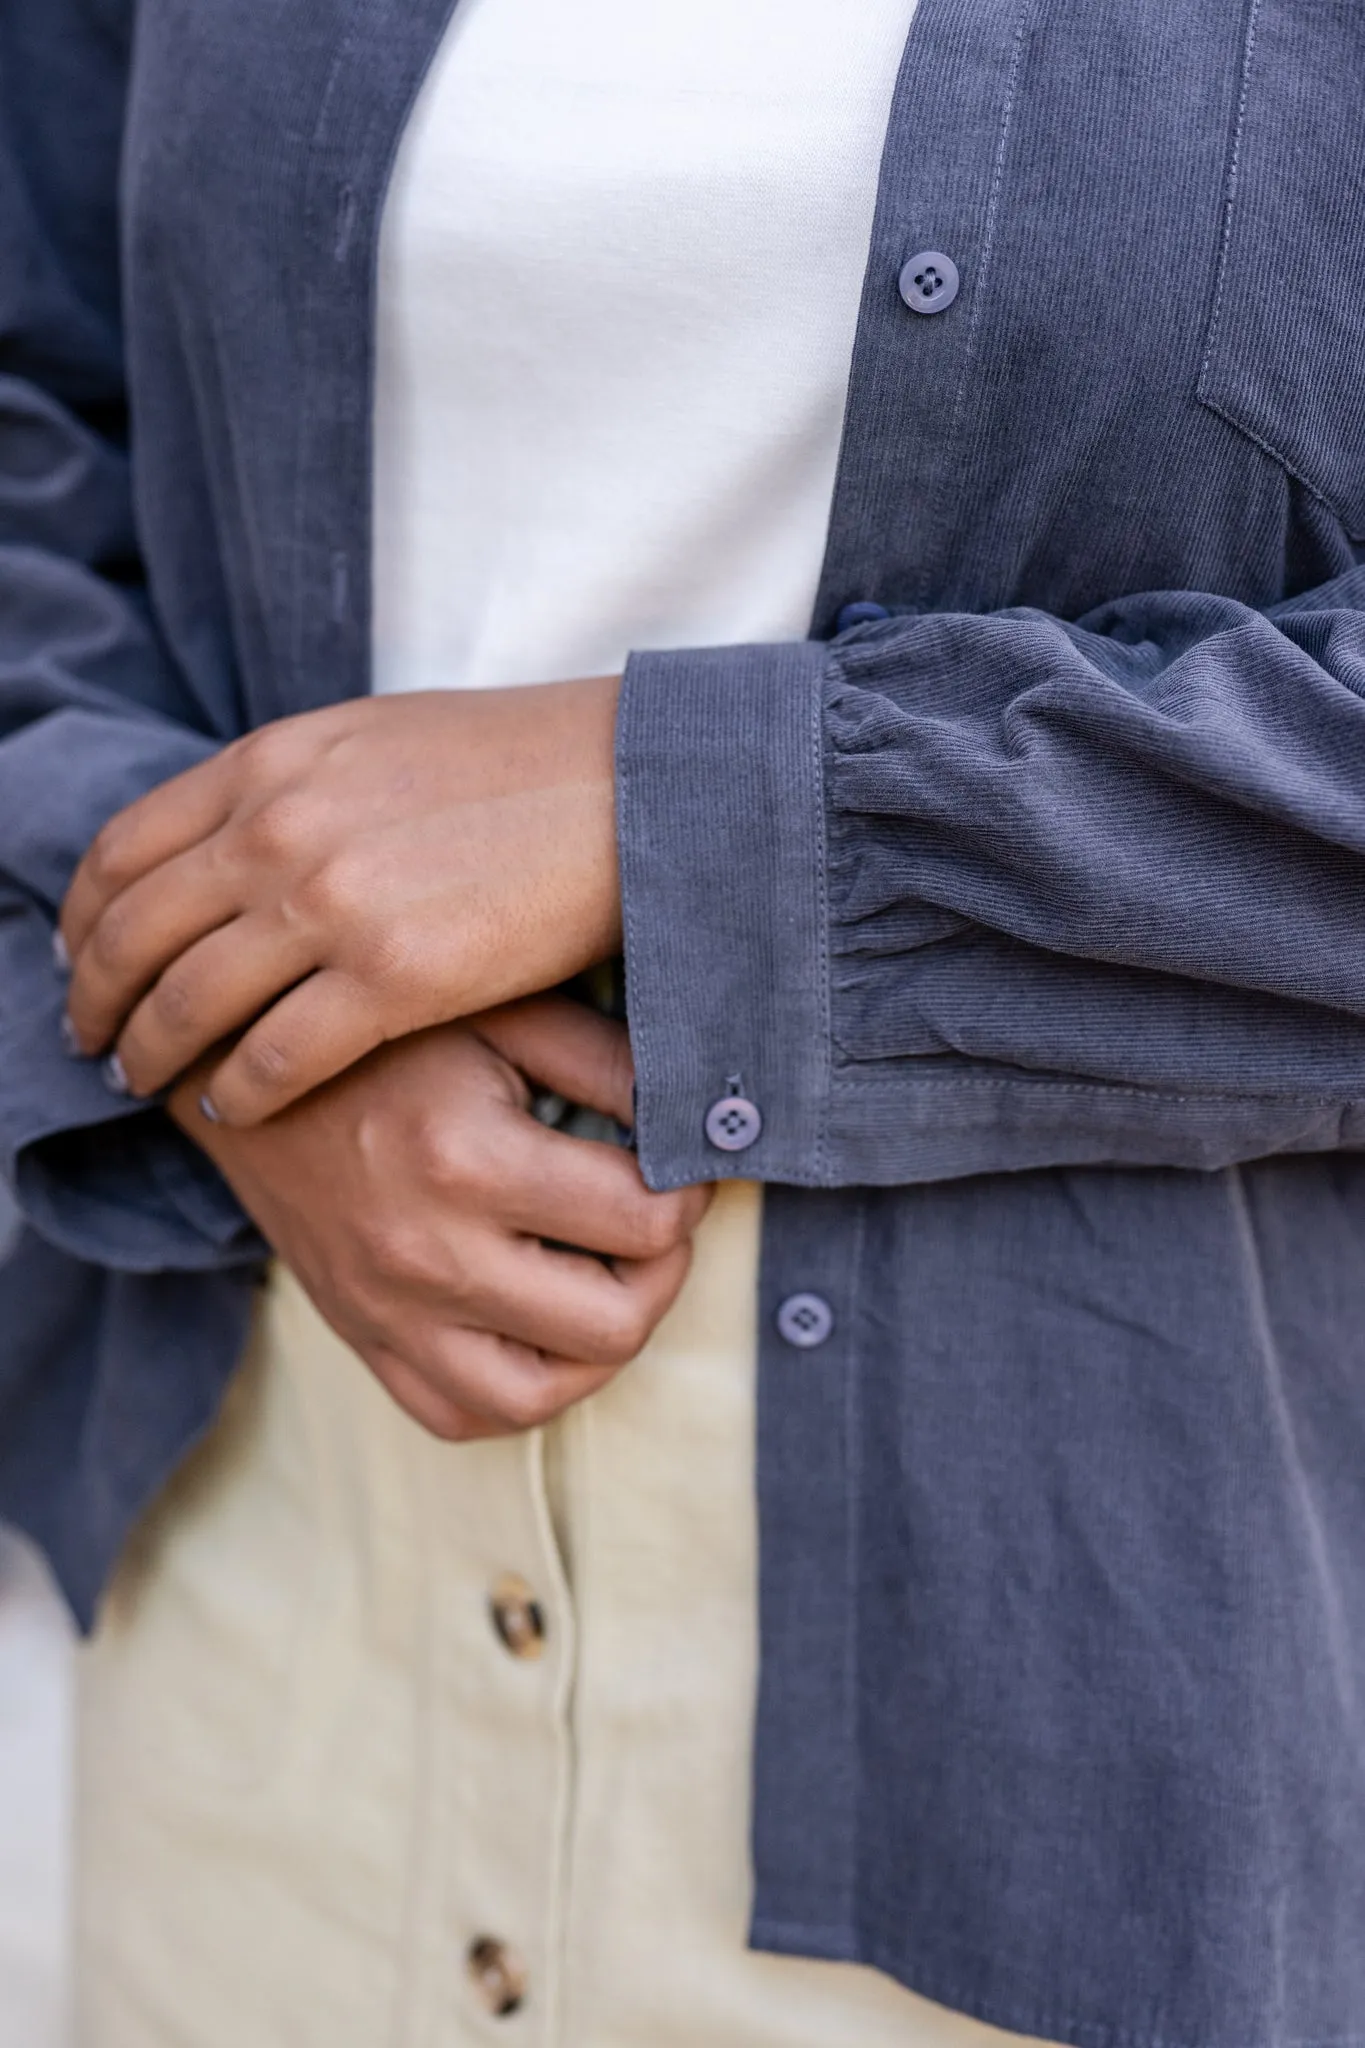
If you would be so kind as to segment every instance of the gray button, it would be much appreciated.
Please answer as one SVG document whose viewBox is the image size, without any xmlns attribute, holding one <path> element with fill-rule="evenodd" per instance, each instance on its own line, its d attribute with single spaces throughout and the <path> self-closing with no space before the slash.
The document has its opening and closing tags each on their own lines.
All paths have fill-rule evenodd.
<svg viewBox="0 0 1365 2048">
<path fill-rule="evenodd" d="M 705 1117 L 705 1136 L 715 1148 L 725 1152 L 738 1152 L 748 1149 L 757 1141 L 762 1129 L 762 1116 L 756 1105 L 743 1096 L 729 1095 L 713 1103 Z"/>
<path fill-rule="evenodd" d="M 776 1321 L 779 1333 L 788 1344 L 801 1349 L 815 1348 L 823 1344 L 831 1334 L 834 1326 L 833 1310 L 825 1297 L 809 1292 L 800 1292 L 787 1297 L 778 1308 Z"/>
<path fill-rule="evenodd" d="M 855 601 L 844 605 L 836 615 L 836 632 L 842 633 L 864 623 L 884 621 L 891 616 L 886 606 L 870 601 Z"/>
<path fill-rule="evenodd" d="M 939 251 L 927 250 L 913 255 L 900 271 L 899 290 L 904 301 L 914 311 L 924 314 L 936 314 L 944 311 L 956 300 L 960 287 L 960 274 L 952 258 Z"/>
</svg>

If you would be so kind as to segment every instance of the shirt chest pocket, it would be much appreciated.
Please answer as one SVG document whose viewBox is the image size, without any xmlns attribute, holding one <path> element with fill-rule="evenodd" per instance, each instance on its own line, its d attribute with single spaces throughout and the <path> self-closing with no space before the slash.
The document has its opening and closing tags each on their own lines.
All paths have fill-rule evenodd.
<svg viewBox="0 0 1365 2048">
<path fill-rule="evenodd" d="M 1198 394 L 1202 402 L 1250 437 L 1331 508 L 1353 540 L 1365 539 L 1365 93 L 1365 9 L 1360 0 L 1254 0 L 1250 7 L 1241 95 L 1230 160 L 1224 237 Z"/>
</svg>

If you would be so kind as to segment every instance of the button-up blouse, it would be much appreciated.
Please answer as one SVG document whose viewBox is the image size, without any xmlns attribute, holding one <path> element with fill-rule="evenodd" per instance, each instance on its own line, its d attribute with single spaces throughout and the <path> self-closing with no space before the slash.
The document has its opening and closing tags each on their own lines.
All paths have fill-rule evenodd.
<svg viewBox="0 0 1365 2048">
<path fill-rule="evenodd" d="M 778 1950 L 872 1961 L 935 2000 L 1079 2048 L 1276 2048 L 1365 2037 L 1365 203 L 1365 11 L 1338 0 L 920 0 L 887 122 L 819 588 L 804 636 L 632 654 L 618 729 L 619 828 L 641 1165 L 655 1187 L 734 1174 L 765 1182 L 759 1453 L 763 1662 L 755 1751 L 755 1941 Z M 224 1187 L 157 1109 L 118 1101 L 61 1050 L 49 934 L 71 868 L 108 814 L 251 725 L 369 688 L 375 242 L 391 162 L 450 0 L 5 0 L 0 27 L 0 1149 L 28 1226 L 0 1281 L 0 1507 L 40 1535 L 86 1617 L 132 1517 L 212 1412 L 239 1348 L 260 1247 Z M 823 1342 L 792 1343 L 794 1295 L 829 1310 Z"/>
</svg>

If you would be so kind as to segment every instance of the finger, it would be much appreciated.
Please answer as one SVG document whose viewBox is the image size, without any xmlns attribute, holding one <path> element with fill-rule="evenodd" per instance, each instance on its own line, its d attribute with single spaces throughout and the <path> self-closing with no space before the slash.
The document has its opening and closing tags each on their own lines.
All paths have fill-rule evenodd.
<svg viewBox="0 0 1365 2048">
<path fill-rule="evenodd" d="M 470 1023 L 501 1055 L 535 1082 L 577 1104 L 613 1117 L 628 1128 L 634 1122 L 633 1095 L 634 1070 L 627 1028 L 566 997 L 546 997 L 516 1003 L 479 1014 Z"/>
<path fill-rule="evenodd" d="M 60 928 L 70 955 L 74 960 L 106 905 L 140 878 L 215 833 L 227 819 L 231 805 L 234 749 L 228 749 L 163 784 L 112 817 L 95 838 L 76 871 L 61 911 Z"/>
<path fill-rule="evenodd" d="M 472 1418 L 485 1435 L 517 1432 L 545 1425 L 573 1405 L 601 1389 L 615 1377 L 618 1367 L 593 1365 L 545 1353 L 495 1332 L 452 1326 L 434 1330 L 415 1368 L 436 1392 Z"/>
<path fill-rule="evenodd" d="M 577 1253 L 553 1250 L 534 1240 L 495 1241 L 486 1248 L 478 1274 L 467 1278 L 461 1290 L 462 1320 L 552 1355 L 602 1367 L 618 1368 L 636 1357 L 680 1290 L 691 1262 L 691 1243 L 684 1243 L 657 1259 L 608 1265 Z"/>
<path fill-rule="evenodd" d="M 509 1433 L 509 1428 L 462 1406 L 442 1388 L 392 1351 L 372 1346 L 361 1353 L 365 1363 L 401 1409 L 432 1435 L 449 1442 L 475 1441 Z"/>
<path fill-rule="evenodd" d="M 116 1050 L 130 1093 L 148 1096 L 169 1084 L 196 1060 L 256 1018 L 280 991 L 305 977 L 313 965 L 313 951 L 301 934 L 276 920 L 247 916 L 225 924 L 172 961 L 135 1009 L 119 1037 Z"/>
<path fill-rule="evenodd" d="M 496 1195 L 499 1220 L 513 1231 L 558 1241 L 619 1258 L 636 1260 L 660 1257 L 692 1236 L 715 1192 L 710 1186 L 693 1186 L 660 1194 L 647 1189 L 634 1156 L 613 1146 L 548 1130 L 529 1115 L 519 1114 L 498 1161 Z"/>
<path fill-rule="evenodd" d="M 211 1119 L 235 1128 L 252 1128 L 347 1069 L 382 1044 L 387 1034 L 365 989 L 340 970 L 326 969 L 312 974 L 288 991 L 247 1031 L 226 1061 L 215 1071 L 205 1093 L 205 1108 Z"/>
<path fill-rule="evenodd" d="M 105 904 L 73 958 L 66 1006 L 79 1046 L 89 1055 L 105 1049 L 158 976 L 198 940 L 230 923 L 240 908 L 240 894 L 212 853 L 212 840 L 154 869 Z"/>
</svg>

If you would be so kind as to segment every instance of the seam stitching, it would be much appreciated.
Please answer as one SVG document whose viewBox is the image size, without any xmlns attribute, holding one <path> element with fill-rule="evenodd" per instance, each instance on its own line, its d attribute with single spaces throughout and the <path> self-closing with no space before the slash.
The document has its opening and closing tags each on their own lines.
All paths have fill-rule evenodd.
<svg viewBox="0 0 1365 2048">
<path fill-rule="evenodd" d="M 1202 399 L 1221 322 L 1229 265 L 1230 247 L 1250 86 L 1251 70 L 1255 47 L 1261 0 L 1250 0 L 1237 111 L 1224 202 L 1223 220 L 1220 240 L 1218 280 L 1205 350 L 1200 369 L 1198 388 Z"/>
<path fill-rule="evenodd" d="M 810 725 L 817 821 L 816 873 L 817 923 L 817 966 L 822 1040 L 818 1055 L 820 1062 L 820 1091 L 814 1163 L 816 1182 L 823 1183 L 828 1167 L 834 1072 L 833 966 L 830 935 L 829 844 L 824 728 L 825 678 L 821 676 L 814 691 Z"/>
<path fill-rule="evenodd" d="M 970 319 L 948 437 L 954 444 L 959 430 L 975 360 L 983 312 L 983 304 L 991 267 L 1006 158 L 1030 12 L 1030 0 L 1021 0 L 1015 32 L 983 229 L 981 254 L 976 280 L 970 296 Z"/>
<path fill-rule="evenodd" d="M 1360 1106 L 1365 1097 L 1350 1096 L 1225 1093 L 1186 1093 L 1119 1083 L 1052 1080 L 1047 1077 L 1023 1075 L 996 1076 L 885 1073 L 873 1070 L 887 1063 L 880 1061 L 842 1063 L 836 1078 L 847 1081 L 853 1091 L 882 1089 L 899 1094 L 910 1088 L 950 1089 L 992 1091 L 1008 1090 L 1041 1095 L 1117 1096 L 1158 1106 L 1171 1103 L 1219 1108 L 1231 1105 L 1253 1107 L 1315 1108 L 1344 1112 Z"/>
</svg>

